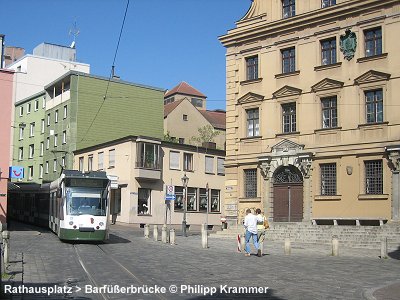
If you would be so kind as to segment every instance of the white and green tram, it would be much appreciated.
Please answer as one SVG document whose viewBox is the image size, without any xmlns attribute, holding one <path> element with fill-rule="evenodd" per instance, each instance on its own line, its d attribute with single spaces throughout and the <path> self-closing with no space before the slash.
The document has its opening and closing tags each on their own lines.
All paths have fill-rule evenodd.
<svg viewBox="0 0 400 300">
<path fill-rule="evenodd" d="M 61 240 L 72 241 L 102 241 L 108 239 L 109 217 L 110 189 L 110 181 L 105 172 L 92 171 L 84 173 L 74 170 L 64 170 L 59 178 L 50 184 L 49 226 L 52 231 L 56 233 Z"/>
</svg>

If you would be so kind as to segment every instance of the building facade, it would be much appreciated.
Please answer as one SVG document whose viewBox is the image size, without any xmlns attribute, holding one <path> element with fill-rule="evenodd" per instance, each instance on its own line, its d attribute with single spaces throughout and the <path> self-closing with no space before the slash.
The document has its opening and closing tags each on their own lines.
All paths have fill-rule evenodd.
<svg viewBox="0 0 400 300">
<path fill-rule="evenodd" d="M 90 147 L 74 151 L 74 169 L 83 171 L 98 170 L 106 171 L 113 180 L 113 185 L 111 205 L 111 212 L 117 216 L 116 220 L 123 223 L 144 224 L 159 224 L 170 223 L 174 225 L 181 224 L 183 220 L 185 200 L 184 195 L 184 189 L 181 178 L 186 174 L 188 178 L 187 193 L 186 219 L 189 226 L 205 223 L 215 226 L 221 226 L 221 209 L 223 202 L 224 170 L 223 162 L 225 153 L 224 151 L 166 142 L 159 139 L 140 136 L 127 136 L 127 137 Z M 173 192 L 177 198 L 173 201 L 166 201 L 166 185 L 175 187 Z"/>
<path fill-rule="evenodd" d="M 225 212 L 233 226 L 242 220 L 246 207 L 261 207 L 273 222 L 314 222 L 321 224 L 399 221 L 399 187 L 400 119 L 398 113 L 399 104 L 396 96 L 400 91 L 399 81 L 400 59 L 396 37 L 400 26 L 400 3 L 396 1 L 358 0 L 322 0 L 254 0 L 247 14 L 230 30 L 220 40 L 227 50 L 226 60 L 227 70 L 227 139 Z"/>
<path fill-rule="evenodd" d="M 13 82 L 13 78 L 14 72 L 8 70 L 0 69 L 0 103 L 1 107 L 0 112 L 0 135 L 1 139 L 0 146 L 0 223 L 4 226 L 6 226 L 8 190 L 7 186 L 9 177 L 10 148 L 12 127 L 11 129 L 11 119 L 13 104 L 12 100 Z"/>
<path fill-rule="evenodd" d="M 24 166 L 26 175 L 23 181 L 44 182 L 54 181 L 60 174 L 62 169 L 71 169 L 73 165 L 73 151 L 99 144 L 134 133 L 141 133 L 161 139 L 163 135 L 162 117 L 163 113 L 163 89 L 149 87 L 123 81 L 99 77 L 79 72 L 71 71 L 45 86 L 44 91 L 40 93 L 22 100 L 15 104 L 15 119 L 18 126 L 15 126 L 14 132 L 13 165 Z M 146 105 L 142 105 L 145 100 Z"/>
<path fill-rule="evenodd" d="M 168 92 L 164 96 L 164 134 L 167 140 L 173 141 L 182 144 L 188 144 L 200 146 L 213 147 L 221 150 L 225 150 L 225 133 L 226 113 L 222 110 L 206 110 L 206 96 L 185 82 L 181 83 Z"/>
</svg>

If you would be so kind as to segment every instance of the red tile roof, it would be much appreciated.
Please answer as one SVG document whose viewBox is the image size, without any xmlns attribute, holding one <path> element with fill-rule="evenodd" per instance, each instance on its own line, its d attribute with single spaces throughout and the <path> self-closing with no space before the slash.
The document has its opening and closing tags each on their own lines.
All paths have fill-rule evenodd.
<svg viewBox="0 0 400 300">
<path fill-rule="evenodd" d="M 176 101 L 167 104 L 165 105 L 164 106 L 164 118 L 168 116 L 183 100 L 184 99 Z"/>
<path fill-rule="evenodd" d="M 203 111 L 199 110 L 199 111 L 211 124 L 214 128 L 221 129 L 226 129 L 226 113 L 227 112 L 218 110 L 216 111 Z"/>
<path fill-rule="evenodd" d="M 182 82 L 180 83 L 172 89 L 166 92 L 164 98 L 166 98 L 175 94 L 183 94 L 187 95 L 196 96 L 204 98 L 206 98 L 206 96 L 202 93 L 185 82 Z"/>
</svg>

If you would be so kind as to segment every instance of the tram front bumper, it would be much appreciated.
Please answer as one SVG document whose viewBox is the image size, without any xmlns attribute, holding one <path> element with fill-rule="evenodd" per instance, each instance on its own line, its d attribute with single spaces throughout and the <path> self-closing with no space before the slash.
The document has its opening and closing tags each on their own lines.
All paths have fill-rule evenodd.
<svg viewBox="0 0 400 300">
<path fill-rule="evenodd" d="M 59 238 L 63 240 L 87 241 L 102 241 L 106 239 L 106 230 L 94 230 L 94 228 L 69 229 L 61 228 L 60 227 L 60 231 Z"/>
</svg>

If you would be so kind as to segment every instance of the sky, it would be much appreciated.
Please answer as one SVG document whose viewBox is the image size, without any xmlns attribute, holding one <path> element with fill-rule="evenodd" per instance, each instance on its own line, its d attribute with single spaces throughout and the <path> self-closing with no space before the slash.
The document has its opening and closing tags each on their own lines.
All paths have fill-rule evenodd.
<svg viewBox="0 0 400 300">
<path fill-rule="evenodd" d="M 207 109 L 225 109 L 226 90 L 225 61 L 226 50 L 217 38 L 236 26 L 235 23 L 245 15 L 251 4 L 251 0 L 130 0 L 115 63 L 115 73 L 123 80 L 170 90 L 183 80 L 207 96 Z M 91 65 L 91 74 L 100 76 L 109 77 L 128 0 L 0 0 L 2 11 L 0 34 L 5 34 L 5 45 L 24 48 L 26 54 L 32 54 L 34 48 L 42 42 L 69 46 L 75 38 L 70 34 L 75 22 L 79 33 L 76 37 L 77 61 Z"/>
</svg>

